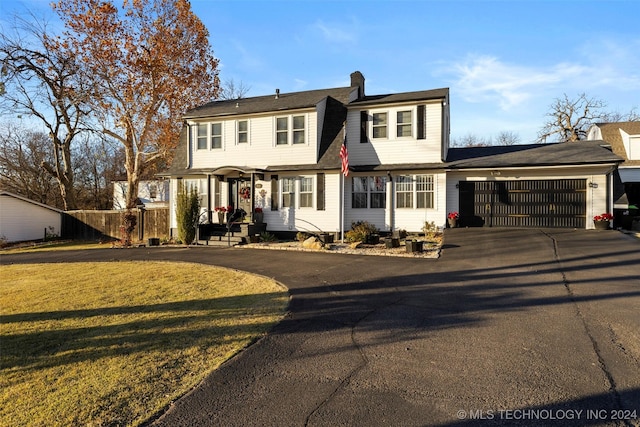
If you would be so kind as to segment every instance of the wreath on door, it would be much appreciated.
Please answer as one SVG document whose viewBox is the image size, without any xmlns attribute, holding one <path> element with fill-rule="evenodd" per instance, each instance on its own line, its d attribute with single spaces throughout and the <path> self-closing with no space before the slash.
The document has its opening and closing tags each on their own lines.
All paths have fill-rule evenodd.
<svg viewBox="0 0 640 427">
<path fill-rule="evenodd" d="M 239 189 L 239 194 L 241 197 L 241 198 L 246 200 L 250 198 L 250 188 L 248 187 L 243 187 Z"/>
</svg>

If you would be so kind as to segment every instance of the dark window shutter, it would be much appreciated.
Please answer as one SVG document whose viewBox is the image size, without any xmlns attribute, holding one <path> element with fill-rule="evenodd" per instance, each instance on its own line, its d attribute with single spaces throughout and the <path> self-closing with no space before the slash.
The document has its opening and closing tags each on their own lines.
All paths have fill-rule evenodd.
<svg viewBox="0 0 640 427">
<path fill-rule="evenodd" d="M 367 129 L 368 129 L 367 123 L 368 119 L 368 112 L 366 111 L 361 111 L 360 116 L 360 142 L 363 143 L 367 143 L 368 141 Z"/>
<path fill-rule="evenodd" d="M 271 175 L 271 210 L 273 211 L 277 211 L 278 209 L 279 192 L 278 189 L 278 175 Z"/>
<path fill-rule="evenodd" d="M 317 210 L 325 210 L 325 173 L 318 173 L 316 181 L 317 189 L 317 200 L 316 202 Z"/>
<path fill-rule="evenodd" d="M 221 183 L 220 181 L 217 177 L 214 182 L 214 207 L 222 206 L 221 205 Z"/>
<path fill-rule="evenodd" d="M 425 115 L 426 111 L 425 105 L 419 105 L 417 108 L 417 139 L 426 139 L 426 119 Z"/>
</svg>

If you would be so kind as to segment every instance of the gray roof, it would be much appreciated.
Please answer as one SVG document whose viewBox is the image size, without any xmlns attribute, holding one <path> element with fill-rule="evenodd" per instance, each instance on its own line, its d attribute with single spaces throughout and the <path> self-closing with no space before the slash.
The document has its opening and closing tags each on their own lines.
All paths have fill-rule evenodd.
<svg viewBox="0 0 640 427">
<path fill-rule="evenodd" d="M 348 103 L 350 93 L 358 88 L 351 87 L 337 88 L 288 93 L 280 93 L 276 99 L 276 94 L 270 95 L 232 100 L 214 101 L 188 111 L 183 117 L 186 119 L 216 117 L 235 115 L 254 114 L 258 113 L 282 111 L 315 107 L 322 100 L 327 97 L 331 97 L 339 101 L 344 104 Z"/>
<path fill-rule="evenodd" d="M 350 103 L 349 106 L 354 106 L 358 107 L 379 104 L 388 104 L 406 102 L 435 99 L 444 99 L 448 97 L 449 89 L 447 88 L 442 88 L 438 89 L 400 93 L 381 95 L 365 96 Z"/>
<path fill-rule="evenodd" d="M 541 166 L 574 165 L 613 163 L 620 163 L 623 159 L 612 152 L 605 141 L 581 141 L 550 144 L 538 144 L 468 148 L 449 148 L 447 159 L 447 167 L 453 169 L 486 168 Z"/>
</svg>

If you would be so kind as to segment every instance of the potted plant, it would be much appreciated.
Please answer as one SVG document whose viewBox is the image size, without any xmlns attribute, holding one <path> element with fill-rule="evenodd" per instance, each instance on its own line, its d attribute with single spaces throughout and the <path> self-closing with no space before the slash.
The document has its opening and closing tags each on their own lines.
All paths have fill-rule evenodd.
<svg viewBox="0 0 640 427">
<path fill-rule="evenodd" d="M 454 228 L 457 226 L 457 222 L 459 218 L 459 213 L 457 212 L 450 212 L 447 217 L 449 226 L 450 228 Z"/>
<path fill-rule="evenodd" d="M 609 213 L 602 213 L 602 214 L 594 216 L 593 219 L 595 228 L 599 230 L 606 230 L 610 228 L 610 222 L 613 218 L 613 215 Z"/>
<path fill-rule="evenodd" d="M 409 252 L 422 252 L 423 250 L 423 244 L 424 242 L 413 239 L 414 240 L 408 239 L 405 241 L 406 247 L 406 251 Z"/>
<path fill-rule="evenodd" d="M 219 224 L 223 224 L 225 219 L 225 213 L 227 212 L 227 208 L 223 206 L 218 206 L 220 207 L 215 207 L 214 210 L 218 215 L 218 220 Z"/>
<path fill-rule="evenodd" d="M 254 210 L 254 222 L 258 223 L 262 223 L 263 221 L 263 209 L 260 207 L 256 207 Z"/>
</svg>

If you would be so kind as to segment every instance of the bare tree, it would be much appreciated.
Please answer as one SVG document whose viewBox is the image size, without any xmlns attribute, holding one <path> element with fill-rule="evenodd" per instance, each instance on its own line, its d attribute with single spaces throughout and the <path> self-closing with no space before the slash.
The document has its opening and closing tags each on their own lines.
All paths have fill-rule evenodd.
<svg viewBox="0 0 640 427">
<path fill-rule="evenodd" d="M 520 136 L 516 133 L 512 131 L 501 131 L 496 138 L 496 145 L 507 146 L 515 145 L 520 144 L 521 140 Z"/>
<path fill-rule="evenodd" d="M 251 88 L 250 86 L 246 86 L 241 80 L 237 85 L 232 77 L 231 79 L 224 81 L 220 88 L 219 95 L 219 99 L 224 100 L 231 100 L 244 98 Z"/>
<path fill-rule="evenodd" d="M 63 207 L 60 195 L 58 191 L 55 179 L 48 174 L 42 173 L 41 162 L 51 162 L 50 140 L 47 135 L 41 132 L 30 131 L 15 123 L 3 123 L 0 127 L 0 188 L 41 203 L 56 207 Z"/>
<path fill-rule="evenodd" d="M 548 120 L 537 136 L 540 142 L 547 142 L 550 137 L 555 136 L 558 142 L 574 142 L 586 139 L 590 125 L 598 121 L 606 119 L 606 114 L 603 110 L 606 106 L 606 102 L 593 98 L 589 98 L 584 92 L 575 99 L 571 99 L 565 94 L 560 98 L 556 99 L 550 106 L 550 110 L 547 114 Z"/>
<path fill-rule="evenodd" d="M 603 120 L 605 122 L 623 122 L 640 121 L 640 114 L 636 110 L 636 106 L 627 113 L 613 112 L 605 113 Z"/>
<path fill-rule="evenodd" d="M 451 146 L 454 147 L 464 148 L 481 147 L 492 146 L 492 141 L 491 137 L 485 138 L 479 136 L 474 134 L 468 134 L 459 138 L 455 138 L 452 142 Z"/>
<path fill-rule="evenodd" d="M 41 162 L 41 168 L 56 179 L 65 209 L 76 209 L 74 190 L 74 172 L 72 162 L 72 143 L 76 136 L 83 131 L 82 122 L 88 111 L 86 105 L 87 95 L 80 77 L 77 59 L 66 50 L 59 49 L 50 42 L 46 23 L 38 21 L 33 16 L 31 21 L 16 19 L 13 30 L 17 34 L 11 35 L 4 32 L 0 35 L 0 62 L 2 66 L 2 88 L 0 92 L 2 109 L 13 114 L 21 114 L 36 118 L 48 131 L 52 156 Z"/>
</svg>

